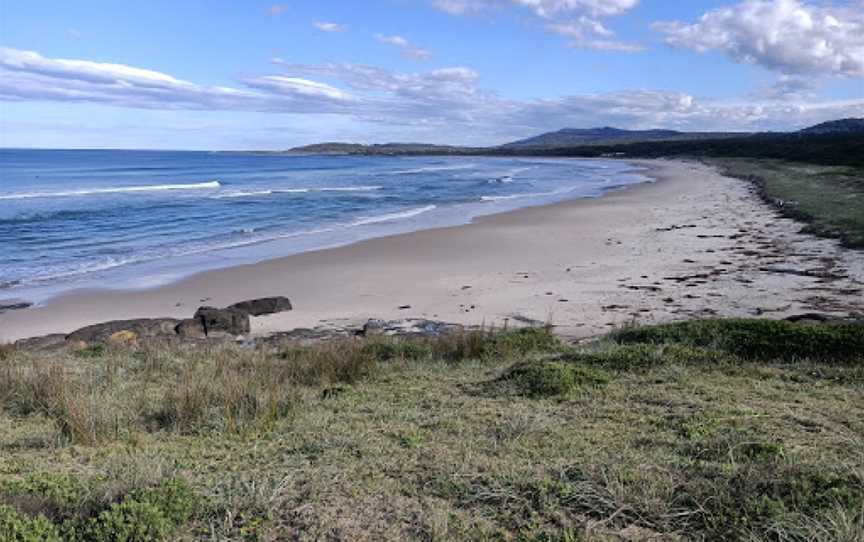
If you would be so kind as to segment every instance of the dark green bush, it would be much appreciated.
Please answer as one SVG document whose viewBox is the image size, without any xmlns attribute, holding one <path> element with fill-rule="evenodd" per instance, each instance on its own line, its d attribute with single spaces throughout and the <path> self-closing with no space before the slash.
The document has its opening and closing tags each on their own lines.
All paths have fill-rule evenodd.
<svg viewBox="0 0 864 542">
<path fill-rule="evenodd" d="M 12 507 L 0 504 L 0 539 L 4 542 L 60 542 L 61 538 L 56 526 L 43 516 L 29 517 L 21 515 Z"/>
<path fill-rule="evenodd" d="M 417 360 L 431 357 L 433 353 L 433 349 L 428 340 L 421 340 L 395 339 L 391 338 L 373 340 L 364 345 L 362 350 L 370 355 L 378 361 L 405 360 Z"/>
<path fill-rule="evenodd" d="M 806 466 L 787 465 L 780 462 L 751 461 L 740 464 L 729 474 L 727 465 L 718 466 L 699 464 L 681 490 L 685 500 L 692 500 L 692 505 L 698 505 L 702 511 L 696 519 L 700 531 L 713 540 L 742 540 L 750 533 L 767 533 L 772 525 L 798 513 L 813 517 L 829 510 L 840 508 L 861 514 L 864 498 L 861 480 L 842 473 Z"/>
<path fill-rule="evenodd" d="M 88 522 L 81 532 L 80 540 L 92 542 L 160 542 L 167 539 L 174 527 L 168 518 L 153 504 L 131 500 L 126 500 L 120 503 L 115 503 Z"/>
<path fill-rule="evenodd" d="M 612 338 L 622 344 L 644 343 L 655 344 L 677 343 L 723 351 L 745 359 L 755 359 L 793 361 L 803 359 L 843 362 L 861 360 L 864 355 L 864 325 L 850 323 L 817 325 L 810 325 L 771 320 L 739 319 L 718 319 L 686 322 L 621 330 L 613 334 Z"/>
<path fill-rule="evenodd" d="M 0 484 L 0 500 L 15 505 L 15 508 L 0 504 L 0 541 L 20 541 L 65 540 L 86 542 L 149 541 L 165 540 L 173 532 L 191 519 L 201 501 L 194 491 L 180 479 L 167 479 L 154 486 L 132 490 L 113 502 L 93 497 L 100 493 L 92 490 L 91 485 L 68 475 L 36 474 L 20 480 L 5 481 Z"/>
<path fill-rule="evenodd" d="M 89 359 L 99 358 L 105 354 L 106 350 L 104 345 L 99 344 L 95 345 L 89 346 L 74 351 L 74 355 L 80 358 Z"/>
<path fill-rule="evenodd" d="M 582 389 L 600 387 L 609 381 L 608 375 L 596 369 L 558 361 L 534 361 L 518 363 L 510 368 L 499 380 L 515 387 L 519 394 L 531 397 L 542 397 L 563 396 Z"/>
<path fill-rule="evenodd" d="M 615 371 L 630 371 L 647 370 L 652 368 L 669 364 L 717 365 L 734 359 L 724 352 L 681 344 L 644 344 L 643 343 L 618 345 L 608 349 L 595 352 L 582 352 L 565 355 L 561 359 L 571 362 L 596 366 Z"/>
<path fill-rule="evenodd" d="M 523 356 L 529 353 L 547 353 L 564 351 L 568 348 L 553 334 L 550 328 L 523 328 L 513 331 L 475 330 L 447 334 L 432 340 L 432 348 L 435 355 L 443 359 L 454 362 L 472 359 L 483 360 L 493 359 L 497 360 Z"/>
</svg>

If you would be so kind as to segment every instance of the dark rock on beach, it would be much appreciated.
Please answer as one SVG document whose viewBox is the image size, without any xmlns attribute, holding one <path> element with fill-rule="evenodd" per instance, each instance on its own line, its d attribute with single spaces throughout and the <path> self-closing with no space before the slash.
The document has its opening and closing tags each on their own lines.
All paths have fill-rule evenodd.
<svg viewBox="0 0 864 542">
<path fill-rule="evenodd" d="M 202 319 L 198 318 L 189 319 L 183 320 L 176 326 L 175 331 L 177 335 L 183 338 L 196 339 L 205 339 L 207 336 Z"/>
<path fill-rule="evenodd" d="M 8 311 L 25 309 L 31 307 L 33 304 L 29 302 L 21 300 L 11 299 L 13 300 L 6 300 L 0 301 L 0 313 Z"/>
<path fill-rule="evenodd" d="M 386 321 L 379 319 L 369 319 L 363 326 L 359 334 L 364 336 L 375 335 L 384 333 L 388 326 L 388 324 Z"/>
<path fill-rule="evenodd" d="M 289 311 L 293 308 L 289 298 L 278 296 L 280 297 L 269 297 L 245 301 L 228 306 L 228 309 L 245 312 L 252 316 L 260 316 Z"/>
<path fill-rule="evenodd" d="M 175 335 L 175 329 L 179 322 L 175 319 L 162 318 L 164 319 L 145 319 L 114 321 L 88 326 L 75 331 L 66 337 L 66 342 L 71 344 L 78 343 L 107 343 L 112 336 L 117 336 L 121 332 L 126 332 L 134 334 L 136 338 L 155 338 Z"/>
<path fill-rule="evenodd" d="M 204 332 L 208 337 L 221 334 L 240 335 L 249 333 L 251 329 L 249 313 L 232 308 L 220 309 L 212 307 L 201 307 L 195 312 L 194 319 L 200 320 L 203 326 Z"/>
<path fill-rule="evenodd" d="M 15 347 L 20 350 L 33 351 L 45 351 L 58 350 L 63 348 L 67 345 L 65 334 L 53 334 L 44 336 L 24 339 L 15 342 Z"/>
</svg>

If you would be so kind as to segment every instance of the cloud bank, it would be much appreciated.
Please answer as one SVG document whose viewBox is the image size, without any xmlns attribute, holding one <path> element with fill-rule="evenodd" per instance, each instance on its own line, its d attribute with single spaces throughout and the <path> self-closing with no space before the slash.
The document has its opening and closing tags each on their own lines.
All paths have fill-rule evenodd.
<svg viewBox="0 0 864 542">
<path fill-rule="evenodd" d="M 492 144 L 566 126 L 578 127 L 612 125 L 628 128 L 666 127 L 687 130 L 754 130 L 795 128 L 833 118 L 864 115 L 864 99 L 816 102 L 809 98 L 796 100 L 795 93 L 806 92 L 808 86 L 795 79 L 783 80 L 775 91 L 782 99 L 766 94 L 746 103 L 717 103 L 674 91 L 636 89 L 617 92 L 575 95 L 543 100 L 513 100 L 481 87 L 479 73 L 463 66 L 412 73 L 403 73 L 360 64 L 299 64 L 273 59 L 278 73 L 242 78 L 232 87 L 200 85 L 162 72 L 119 64 L 45 57 L 35 52 L 0 47 L 0 100 L 24 101 L 82 102 L 151 110 L 238 111 L 283 114 L 333 114 L 374 125 L 376 133 L 410 135 L 422 140 L 461 144 Z"/>
</svg>

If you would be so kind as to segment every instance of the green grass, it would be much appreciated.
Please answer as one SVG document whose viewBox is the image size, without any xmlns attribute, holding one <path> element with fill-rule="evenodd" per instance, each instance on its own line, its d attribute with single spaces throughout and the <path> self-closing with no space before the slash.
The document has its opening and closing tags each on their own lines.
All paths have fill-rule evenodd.
<svg viewBox="0 0 864 542">
<path fill-rule="evenodd" d="M 864 356 L 847 345 L 859 344 L 864 330 L 736 320 L 625 329 L 608 338 L 580 346 L 565 345 L 544 329 L 502 333 L 472 332 L 433 339 L 355 339 L 308 347 L 284 346 L 265 349 L 156 347 L 133 351 L 108 348 L 86 359 L 71 353 L 8 352 L 0 361 L 0 540 L 508 540 L 531 541 L 619 540 L 862 541 L 864 522 Z"/>
<path fill-rule="evenodd" d="M 613 339 L 623 344 L 660 344 L 685 345 L 724 352 L 744 359 L 769 361 L 826 360 L 834 364 L 847 362 L 855 364 L 859 362 L 864 351 L 864 325 L 850 323 L 810 326 L 783 321 L 734 319 L 691 321 L 658 326 L 622 329 L 612 335 Z M 689 353 L 685 351 L 684 355 L 695 356 L 695 352 Z"/>
<path fill-rule="evenodd" d="M 864 248 L 864 168 L 858 167 L 825 166 L 773 160 L 731 159 L 710 159 L 709 163 L 717 164 L 729 175 L 745 178 L 757 178 L 765 198 L 773 202 L 784 201 L 781 211 L 787 216 L 808 223 L 804 231 L 826 237 L 838 238 L 848 247 Z"/>
</svg>

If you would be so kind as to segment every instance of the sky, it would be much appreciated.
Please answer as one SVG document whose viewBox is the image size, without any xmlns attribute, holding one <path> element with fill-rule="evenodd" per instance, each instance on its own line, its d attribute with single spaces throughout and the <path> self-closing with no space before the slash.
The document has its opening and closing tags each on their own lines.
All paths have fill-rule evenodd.
<svg viewBox="0 0 864 542">
<path fill-rule="evenodd" d="M 566 127 L 662 128 L 689 131 L 789 131 L 835 118 L 864 117 L 864 0 L 279 0 L 149 0 L 145 2 L 106 0 L 0 0 L 0 147 L 243 150 L 271 150 L 324 141 L 372 143 L 394 141 L 470 145 L 498 144 Z"/>
</svg>

